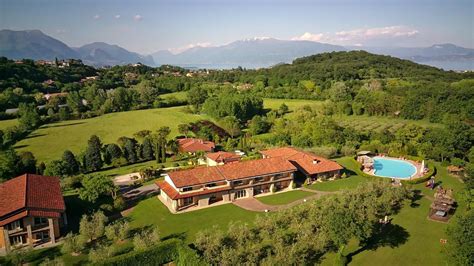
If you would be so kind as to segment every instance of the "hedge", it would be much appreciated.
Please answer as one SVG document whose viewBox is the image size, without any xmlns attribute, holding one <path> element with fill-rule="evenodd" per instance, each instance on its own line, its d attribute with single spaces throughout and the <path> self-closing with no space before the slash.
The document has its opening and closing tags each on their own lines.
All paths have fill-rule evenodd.
<svg viewBox="0 0 474 266">
<path fill-rule="evenodd" d="M 173 261 L 178 265 L 206 265 L 195 251 L 188 246 L 184 244 L 182 240 L 174 238 L 164 241 L 144 251 L 134 251 L 114 257 L 100 263 L 100 265 L 107 266 L 119 266 L 142 265 L 162 265 Z"/>
<path fill-rule="evenodd" d="M 422 177 L 411 180 L 402 180 L 402 183 L 407 184 L 418 184 L 423 183 L 427 181 L 434 175 L 435 175 L 437 170 L 433 163 L 428 163 L 428 167 L 429 171 L 423 176 Z"/>
</svg>

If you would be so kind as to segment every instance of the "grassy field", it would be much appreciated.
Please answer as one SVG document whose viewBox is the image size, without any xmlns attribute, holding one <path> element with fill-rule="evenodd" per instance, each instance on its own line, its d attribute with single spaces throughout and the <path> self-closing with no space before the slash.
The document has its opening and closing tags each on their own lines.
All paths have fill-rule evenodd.
<svg viewBox="0 0 474 266">
<path fill-rule="evenodd" d="M 326 191 L 330 192 L 335 191 L 348 189 L 353 188 L 360 184 L 364 182 L 368 182 L 366 178 L 359 176 L 355 175 L 344 179 L 334 180 L 332 181 L 318 182 L 307 186 L 307 188 L 320 191 Z"/>
<path fill-rule="evenodd" d="M 416 125 L 424 128 L 433 127 L 438 128 L 443 125 L 422 120 L 418 121 L 412 120 L 407 120 L 399 118 L 391 117 L 364 116 L 350 116 L 336 115 L 338 116 L 333 116 L 334 120 L 338 122 L 341 126 L 353 128 L 358 131 L 372 131 L 381 132 L 386 129 L 394 133 L 397 130 L 409 125 Z"/>
<path fill-rule="evenodd" d="M 306 197 L 315 194 L 307 191 L 296 190 L 294 191 L 290 191 L 276 194 L 267 196 L 260 197 L 256 198 L 261 202 L 265 204 L 272 205 L 280 205 L 287 204 Z"/>
<path fill-rule="evenodd" d="M 38 161 L 48 161 L 61 158 L 63 151 L 68 149 L 77 154 L 84 150 L 91 135 L 95 134 L 99 136 L 103 143 L 115 143 L 119 137 L 124 136 L 132 137 L 135 132 L 146 129 L 154 131 L 163 126 L 169 126 L 171 130 L 171 136 L 178 134 L 177 129 L 177 125 L 181 123 L 187 123 L 207 118 L 204 116 L 186 113 L 182 111 L 183 107 L 173 107 L 171 108 L 165 108 L 133 111 L 107 114 L 99 117 L 88 119 L 66 121 L 45 125 L 32 133 L 25 139 L 17 143 L 15 147 L 21 151 L 25 150 L 33 152 Z"/>
<path fill-rule="evenodd" d="M 264 108 L 268 109 L 272 109 L 276 110 L 277 109 L 284 103 L 288 106 L 290 110 L 293 110 L 297 108 L 305 105 L 314 106 L 321 106 L 323 102 L 321 101 L 310 100 L 292 99 L 282 99 L 268 98 L 264 98 Z"/>
<path fill-rule="evenodd" d="M 19 123 L 17 119 L 10 119 L 8 120 L 0 120 L 0 130 L 4 130 L 4 129 L 18 125 L 19 125 Z"/>
<path fill-rule="evenodd" d="M 167 99 L 171 97 L 173 97 L 179 100 L 186 100 L 187 98 L 187 92 L 185 91 L 180 91 L 182 92 L 177 92 L 164 94 L 160 95 L 160 98 Z"/>
<path fill-rule="evenodd" d="M 212 229 L 214 225 L 222 229 L 226 228 L 230 221 L 240 221 L 249 223 L 253 223 L 254 219 L 259 213 L 244 210 L 232 204 L 227 204 L 186 213 L 177 214 L 173 214 L 155 197 L 142 201 L 137 205 L 129 216 L 132 226 L 136 228 L 152 225 L 157 225 L 163 237 L 172 236 L 178 236 L 185 237 L 188 242 L 192 242 L 197 232 L 206 229 Z"/>
</svg>

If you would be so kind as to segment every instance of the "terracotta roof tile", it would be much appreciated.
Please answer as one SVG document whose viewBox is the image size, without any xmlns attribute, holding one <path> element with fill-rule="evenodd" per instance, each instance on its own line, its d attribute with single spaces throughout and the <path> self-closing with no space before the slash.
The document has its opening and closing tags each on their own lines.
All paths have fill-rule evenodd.
<svg viewBox="0 0 474 266">
<path fill-rule="evenodd" d="M 196 152 L 198 151 L 211 152 L 213 151 L 215 147 L 215 143 L 213 142 L 200 139 L 190 138 L 187 138 L 183 139 L 178 139 L 178 142 L 180 151 L 185 152 Z"/>
<path fill-rule="evenodd" d="M 287 172 L 292 172 L 297 170 L 296 167 L 287 160 L 280 158 L 269 158 L 267 159 L 263 159 L 244 161 L 237 163 L 228 164 L 215 167 L 225 176 L 227 180 L 233 180 L 272 174 L 276 173 Z"/>
<path fill-rule="evenodd" d="M 218 152 L 210 153 L 206 154 L 206 157 L 216 162 L 224 162 L 240 160 L 240 156 L 234 153 L 220 151 Z"/>
<path fill-rule="evenodd" d="M 26 210 L 8 217 L 2 220 L 0 220 L 0 226 L 3 226 L 17 220 L 22 218 L 28 216 L 28 210 L 27 212 Z"/>
<path fill-rule="evenodd" d="M 205 167 L 200 167 L 188 170 L 175 171 L 167 174 L 177 188 L 219 181 L 241 179 L 251 177 L 273 174 L 273 173 L 290 172 L 297 170 L 295 166 L 287 160 L 280 158 L 270 158 L 266 159 L 253 160 L 238 162 L 219 166 Z"/>
<path fill-rule="evenodd" d="M 59 178 L 30 174 L 26 174 L 12 179 L 0 184 L 0 221 L 4 215 L 5 216 L 21 209 L 31 209 L 47 211 L 54 211 L 61 212 L 65 210 L 65 206 L 59 182 Z"/>
<path fill-rule="evenodd" d="M 302 171 L 309 175 L 340 170 L 344 168 L 335 162 L 308 152 L 303 151 L 290 147 L 282 147 L 284 148 L 279 148 L 262 151 L 261 153 L 266 156 L 272 158 L 284 158 L 288 160 L 294 164 Z"/>
<path fill-rule="evenodd" d="M 173 182 L 176 187 L 184 187 L 196 184 L 201 184 L 213 182 L 224 181 L 225 177 L 217 170 L 217 167 L 198 167 L 193 169 L 185 170 L 181 170 L 170 172 L 169 171 L 168 175 Z"/>
</svg>

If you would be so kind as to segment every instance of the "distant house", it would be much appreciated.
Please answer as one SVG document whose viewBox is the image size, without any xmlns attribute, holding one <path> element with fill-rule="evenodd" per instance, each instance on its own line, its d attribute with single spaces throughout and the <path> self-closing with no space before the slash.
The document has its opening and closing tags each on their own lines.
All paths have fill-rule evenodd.
<svg viewBox="0 0 474 266">
<path fill-rule="evenodd" d="M 59 178 L 29 174 L 25 174 L 0 184 L 0 253 L 7 253 L 14 249 L 26 246 L 34 247 L 36 245 L 48 243 L 54 244 L 60 235 L 60 229 L 67 225 L 67 219 L 65 213 L 65 205 L 61 191 Z"/>
<path fill-rule="evenodd" d="M 80 80 L 80 83 L 88 82 L 89 81 L 93 81 L 98 79 L 98 76 L 89 76 L 87 77 L 86 77 Z"/>
<path fill-rule="evenodd" d="M 178 139 L 179 151 L 182 152 L 193 153 L 193 154 L 197 152 L 213 152 L 215 148 L 215 143 L 211 141 L 202 140 L 202 139 L 189 138 L 186 138 L 182 139 Z"/>
<path fill-rule="evenodd" d="M 50 93 L 44 94 L 43 98 L 49 101 L 51 99 L 57 97 L 65 97 L 69 94 L 66 92 L 62 92 L 64 93 Z"/>
<path fill-rule="evenodd" d="M 45 85 L 50 86 L 54 84 L 55 83 L 54 80 L 49 79 L 47 80 L 46 80 L 42 83 Z"/>
<path fill-rule="evenodd" d="M 240 161 L 240 156 L 234 153 L 229 152 L 219 151 L 220 152 L 208 153 L 206 155 L 206 164 L 209 166 L 223 165 L 224 164 L 236 162 Z"/>
<path fill-rule="evenodd" d="M 337 163 L 328 159 L 291 147 L 281 147 L 283 148 L 278 148 L 262 151 L 263 158 L 284 158 L 294 164 L 297 169 L 311 182 L 315 181 L 320 178 L 325 179 L 331 178 L 339 176 L 341 171 L 344 168 Z"/>
<path fill-rule="evenodd" d="M 216 166 L 205 167 L 198 167 L 193 169 L 170 172 L 165 177 L 164 181 L 157 181 L 156 183 L 160 189 L 160 200 L 173 212 L 178 212 L 194 206 L 203 207 L 220 203 L 230 202 L 242 198 L 252 197 L 258 194 L 267 193 L 283 190 L 292 189 L 294 174 L 297 170 L 295 166 L 285 159 L 279 158 L 269 158 L 267 159 L 262 159 L 239 162 Z"/>
</svg>

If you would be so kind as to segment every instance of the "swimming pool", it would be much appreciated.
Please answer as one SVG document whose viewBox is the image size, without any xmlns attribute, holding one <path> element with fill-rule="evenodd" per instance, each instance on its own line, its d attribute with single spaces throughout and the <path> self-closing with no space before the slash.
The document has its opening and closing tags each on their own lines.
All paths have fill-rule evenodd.
<svg viewBox="0 0 474 266">
<path fill-rule="evenodd" d="M 397 159 L 380 157 L 374 157 L 374 168 L 375 172 L 373 173 L 377 176 L 404 179 L 408 179 L 416 174 L 417 170 L 413 164 L 409 162 Z"/>
</svg>

